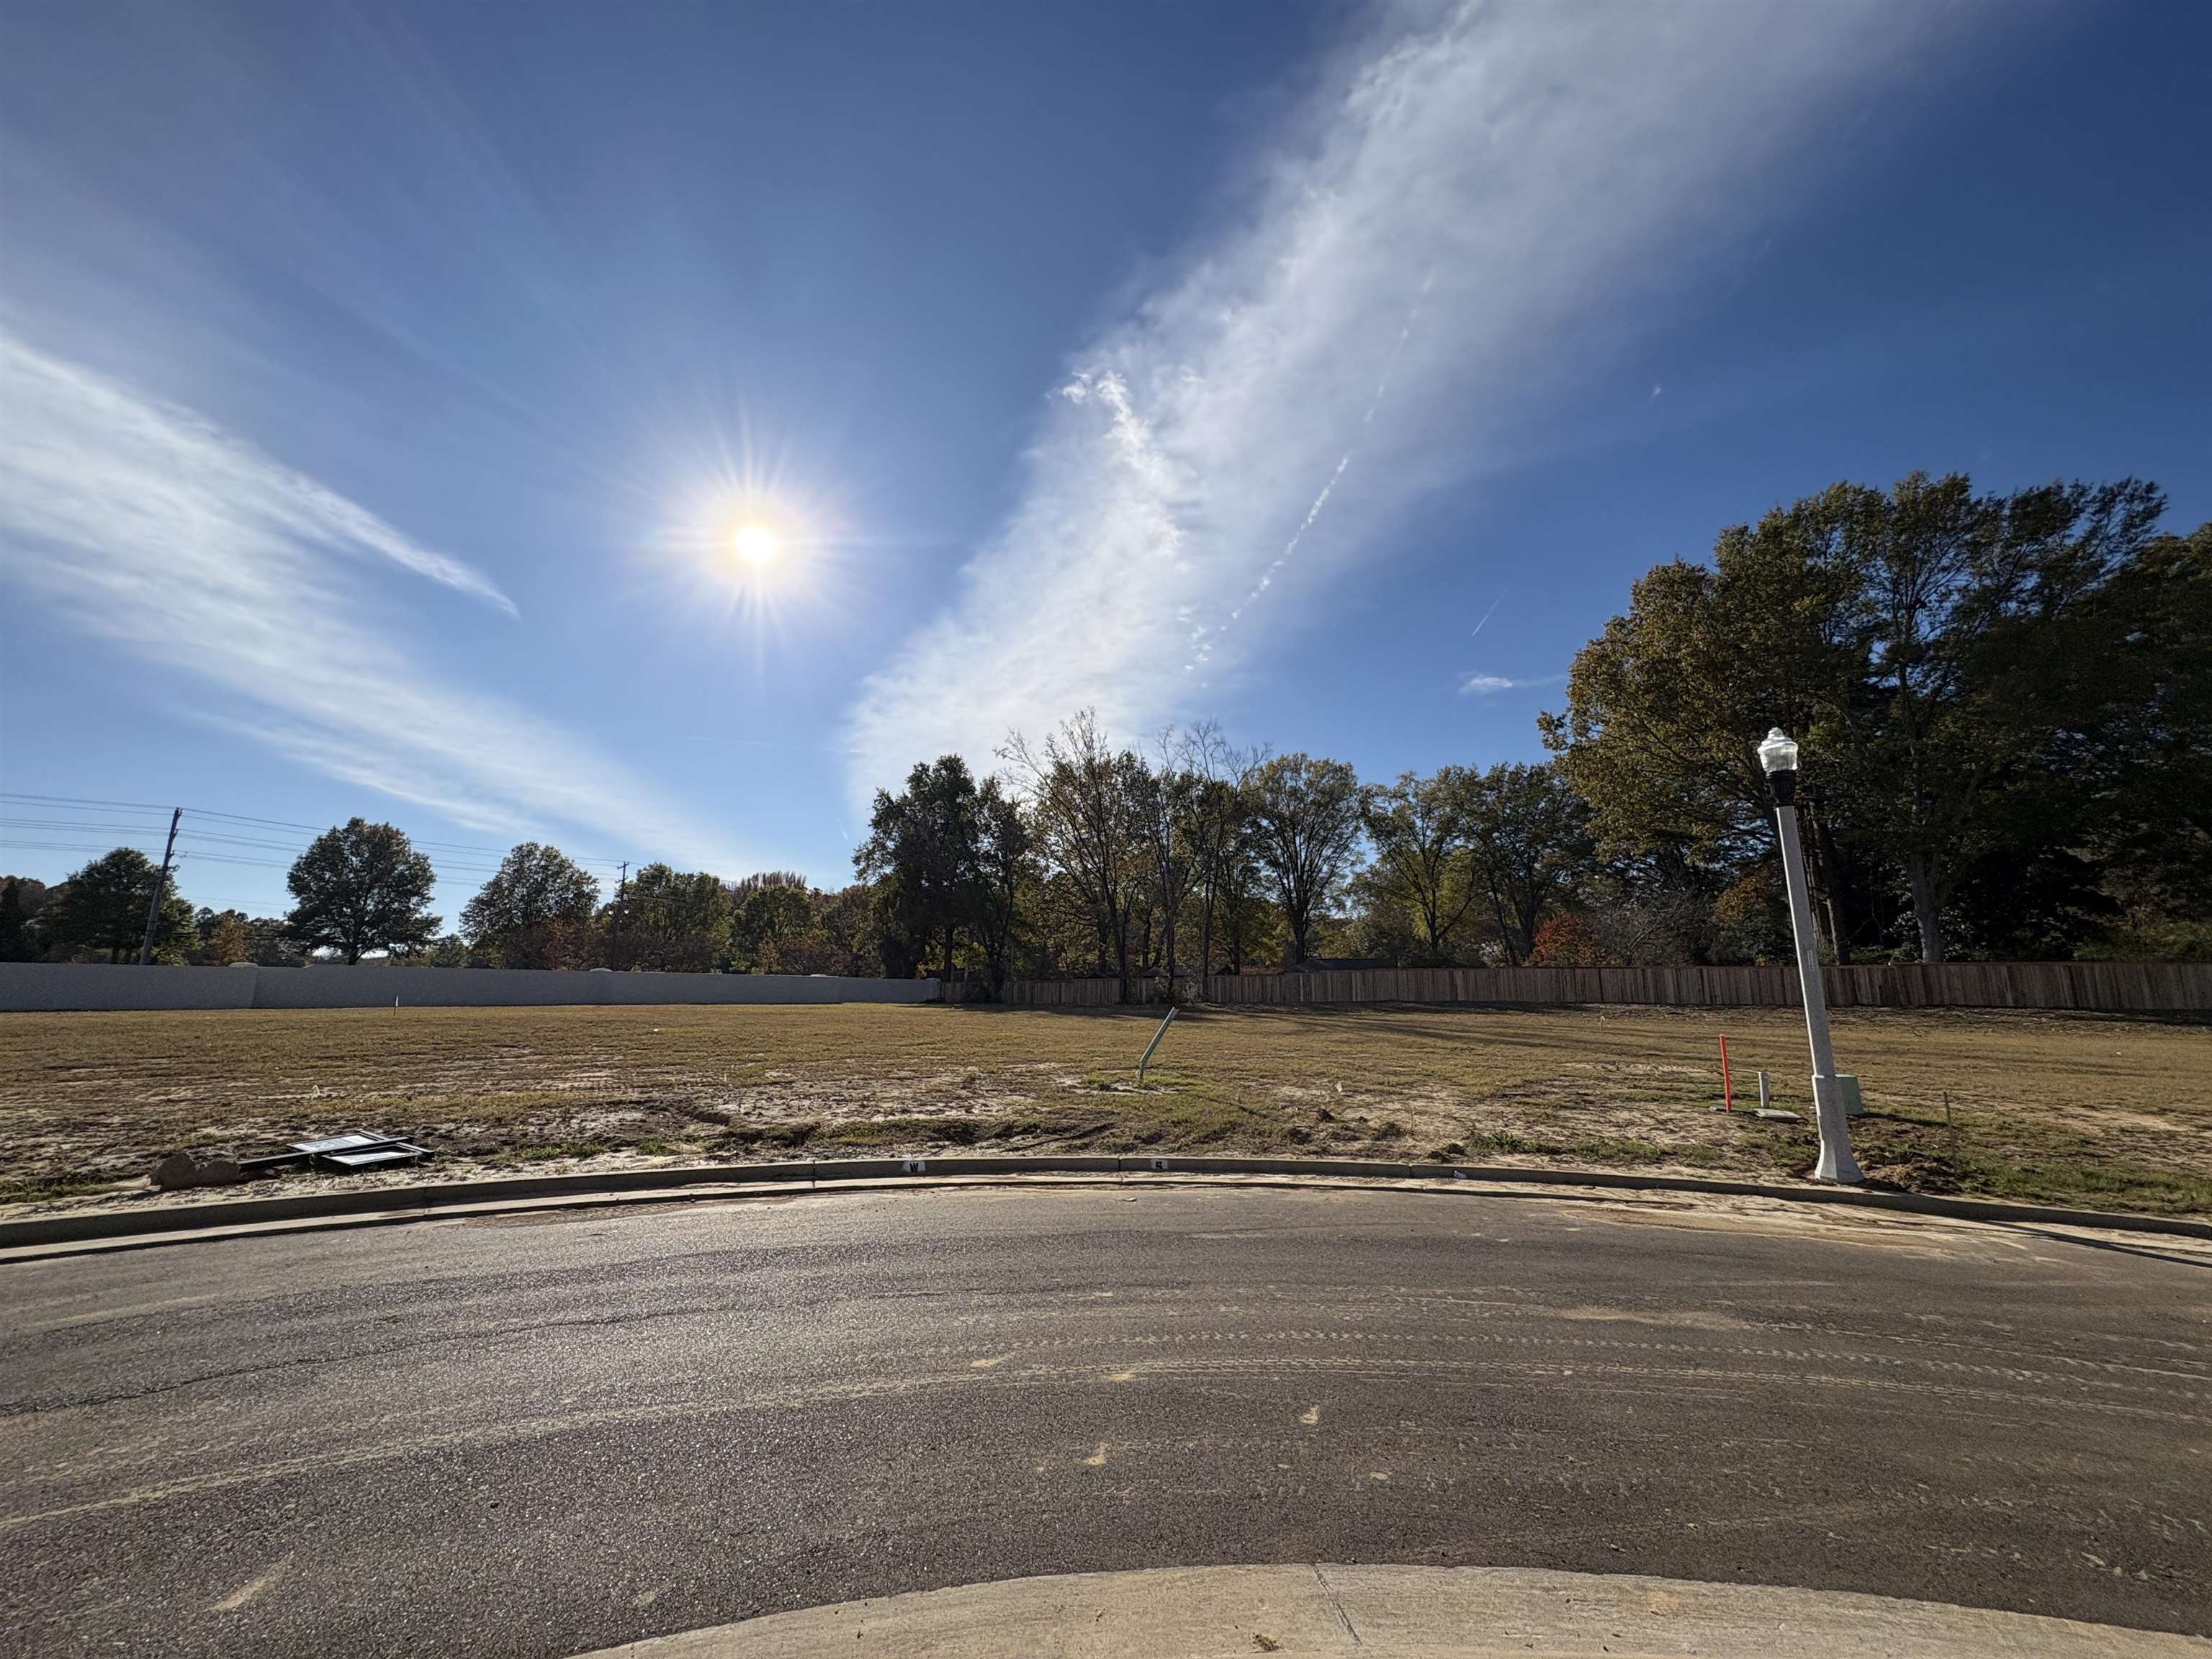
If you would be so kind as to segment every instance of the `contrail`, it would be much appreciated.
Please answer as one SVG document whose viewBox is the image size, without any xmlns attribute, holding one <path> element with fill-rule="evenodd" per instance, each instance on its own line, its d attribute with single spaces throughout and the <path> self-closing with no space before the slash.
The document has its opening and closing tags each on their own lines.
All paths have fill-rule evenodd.
<svg viewBox="0 0 2212 1659">
<path fill-rule="evenodd" d="M 1284 567 L 1310 528 L 1314 525 L 1357 452 L 1357 445 L 1345 452 L 1281 552 L 1268 564 L 1253 586 L 1215 629 L 1194 629 L 1191 641 L 1200 647 L 1183 666 L 1188 674 L 1209 659 L 1212 647 L 1206 642 L 1208 635 L 1225 632 L 1272 585 L 1274 575 Z M 1425 278 L 1408 311 L 1360 422 L 1362 430 L 1370 427 L 1388 391 L 1398 363 L 1416 323 L 1423 302 L 1437 279 L 1433 269 Z"/>
</svg>

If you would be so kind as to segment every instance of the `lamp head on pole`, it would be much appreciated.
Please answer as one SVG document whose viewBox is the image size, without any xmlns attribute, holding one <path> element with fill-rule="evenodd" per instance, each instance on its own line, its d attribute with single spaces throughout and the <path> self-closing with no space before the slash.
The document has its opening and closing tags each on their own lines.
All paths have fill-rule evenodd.
<svg viewBox="0 0 2212 1659">
<path fill-rule="evenodd" d="M 1777 805 L 1790 805 L 1795 797 L 1799 745 L 1778 727 L 1774 727 L 1756 750 Z"/>
</svg>

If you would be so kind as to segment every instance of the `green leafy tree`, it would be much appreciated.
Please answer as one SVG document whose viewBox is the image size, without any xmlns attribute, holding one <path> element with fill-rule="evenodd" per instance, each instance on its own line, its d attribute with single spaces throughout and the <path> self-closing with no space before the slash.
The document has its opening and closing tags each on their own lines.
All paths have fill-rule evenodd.
<svg viewBox="0 0 2212 1659">
<path fill-rule="evenodd" d="M 976 866 L 978 788 L 964 761 L 955 754 L 914 767 L 900 795 L 878 791 L 872 811 L 869 836 L 854 855 L 857 872 L 878 883 L 879 913 L 886 926 L 912 944 L 916 957 L 924 957 L 933 945 L 940 951 L 943 976 L 951 978 L 957 935 L 969 920 Z"/>
<path fill-rule="evenodd" d="M 1452 939 L 1482 892 L 1470 878 L 1468 810 L 1474 781 L 1465 769 L 1447 766 L 1428 779 L 1407 772 L 1394 784 L 1367 790 L 1361 801 L 1361 822 L 1376 859 L 1360 884 L 1369 909 L 1396 910 L 1413 921 L 1413 954 L 1422 963 L 1438 966 L 1450 962 Z"/>
<path fill-rule="evenodd" d="M 834 893 L 816 893 L 817 922 L 808 948 L 816 954 L 804 971 L 859 976 L 909 976 L 892 974 L 884 957 L 884 948 L 876 916 L 875 890 L 866 883 L 853 883 Z"/>
<path fill-rule="evenodd" d="M 1466 802 L 1466 830 L 1474 877 L 1487 896 L 1507 959 L 1516 965 L 1528 959 L 1543 917 L 1564 908 L 1592 871 L 1595 854 L 1588 830 L 1588 809 L 1551 765 L 1500 764 L 1472 779 Z"/>
<path fill-rule="evenodd" d="M 769 973 L 810 970 L 795 966 L 806 957 L 806 940 L 815 928 L 816 912 L 804 880 L 779 872 L 772 880 L 749 877 L 737 887 L 742 896 L 735 906 L 732 926 L 732 957 L 747 970 Z"/>
<path fill-rule="evenodd" d="M 246 932 L 247 958 L 260 966 L 294 967 L 302 965 L 305 960 L 301 949 L 290 935 L 286 920 L 279 917 L 253 917 L 247 921 Z"/>
<path fill-rule="evenodd" d="M 434 937 L 410 957 L 410 965 L 446 968 L 468 968 L 485 965 L 482 954 L 473 951 L 466 940 L 459 934 L 448 933 Z"/>
<path fill-rule="evenodd" d="M 1355 771 L 1345 763 L 1296 753 L 1270 759 L 1255 771 L 1249 785 L 1250 826 L 1256 857 L 1272 886 L 1287 933 L 1291 963 L 1309 960 L 1316 923 L 1342 885 L 1360 842 L 1362 793 Z"/>
<path fill-rule="evenodd" d="M 1976 495 L 1963 475 L 1933 479 L 1916 472 L 1888 491 L 1856 490 L 1848 522 L 1858 580 L 1850 612 L 1853 653 L 1862 665 L 1850 739 L 1838 756 L 1865 836 L 1904 870 L 1922 959 L 1938 962 L 1946 956 L 1945 910 L 1954 890 L 1991 856 L 2012 866 L 2008 890 L 2066 878 L 2060 861 L 2032 856 L 2036 848 L 2065 849 L 2084 829 L 2081 792 L 2055 769 L 2051 733 L 2075 711 L 2053 703 L 2043 660 L 2077 609 L 2105 588 L 2148 542 L 2165 503 L 2154 489 L 2132 480 L 2102 486 L 2048 484 L 2004 495 Z M 2094 873 L 2077 863 L 2076 889 L 2094 887 Z"/>
<path fill-rule="evenodd" d="M 1025 925 L 1024 909 L 1036 891 L 1039 873 L 1033 833 L 1019 804 L 1004 793 L 998 779 L 987 779 L 976 793 L 974 815 L 975 835 L 965 909 L 969 933 L 983 963 L 989 994 L 994 1000 L 1002 996 L 1012 955 Z"/>
<path fill-rule="evenodd" d="M 287 884 L 296 902 L 286 920 L 290 938 L 307 950 L 331 949 L 354 964 L 366 953 L 380 951 L 404 954 L 425 945 L 438 933 L 441 919 L 427 908 L 436 881 L 430 860 L 414 849 L 405 834 L 389 823 L 371 823 L 357 817 L 318 837 L 292 866 Z"/>
<path fill-rule="evenodd" d="M 879 945 L 872 928 L 873 891 L 866 884 L 855 884 L 836 892 L 822 891 L 805 885 L 790 886 L 804 899 L 807 920 L 795 931 L 782 927 L 764 942 L 754 964 L 759 972 L 872 977 L 884 973 Z"/>
<path fill-rule="evenodd" d="M 507 968 L 571 969 L 585 965 L 599 890 L 598 881 L 554 847 L 529 842 L 514 847 L 461 914 L 461 931 L 472 948 Z"/>
<path fill-rule="evenodd" d="M 1773 827 L 1753 750 L 1765 728 L 1784 725 L 1806 745 L 1800 812 L 1827 929 L 1843 961 L 1856 939 L 1889 938 L 1896 917 L 1923 960 L 1942 960 L 1953 935 L 1978 949 L 2063 953 L 2101 930 L 2118 904 L 2100 889 L 2124 869 L 2129 846 L 2188 847 L 2191 832 L 2157 793 L 2139 799 L 2112 787 L 2134 753 L 2188 749 L 2203 651 L 2189 647 L 2196 585 L 2186 542 L 2154 536 L 2163 498 L 2147 483 L 2058 484 L 1978 496 L 1964 477 L 1912 474 L 1887 491 L 1844 483 L 1722 535 L 1711 565 L 1662 565 L 1636 585 L 1629 611 L 1576 657 L 1565 711 L 1542 722 L 1566 777 L 1593 807 L 1593 825 L 1610 859 L 1647 859 L 1706 872 L 1717 894 L 1769 852 Z"/>
<path fill-rule="evenodd" d="M 622 965 L 667 971 L 705 971 L 714 968 L 728 952 L 732 908 L 728 887 L 711 873 L 678 872 L 664 862 L 644 865 L 630 878 L 624 908 Z"/>
<path fill-rule="evenodd" d="M 2053 722 L 2054 765 L 2092 805 L 2084 843 L 2097 859 L 2117 908 L 2112 953 L 2212 958 L 2212 522 L 2187 535 L 2156 537 L 2068 618 L 2062 638 L 2028 659 L 2053 681 L 2041 700 L 2071 717 Z"/>
<path fill-rule="evenodd" d="M 111 963 L 136 959 L 144 939 L 149 909 L 161 878 L 159 867 L 137 848 L 118 848 L 81 867 L 51 893 L 40 921 L 51 954 L 65 961 L 104 953 Z M 161 962 L 181 961 L 185 946 L 195 939 L 193 908 L 170 890 L 166 892 L 155 927 L 155 957 Z"/>
<path fill-rule="evenodd" d="M 2063 956 L 2128 944 L 2130 953 L 2188 954 L 2192 922 L 2203 951 L 2212 940 L 2205 896 L 2212 886 L 2212 526 L 2185 538 L 2150 534 L 2161 500 L 2147 484 L 2046 485 L 2004 499 L 2003 562 L 1981 585 L 1996 615 L 1969 618 L 1972 723 L 2000 733 L 1997 762 L 1985 773 L 1978 819 L 2000 830 L 1954 876 L 1942 916 L 1947 932 L 1970 951 L 1998 956 Z"/>
<path fill-rule="evenodd" d="M 9 876 L 0 882 L 0 961 L 36 961 L 46 951 L 38 919 L 50 893 L 46 884 L 33 878 Z"/>
<path fill-rule="evenodd" d="M 1540 715 L 1539 726 L 1567 781 L 1592 809 L 1591 826 L 1609 863 L 1722 872 L 1717 888 L 1749 862 L 1771 854 L 1774 823 L 1754 745 L 1776 724 L 1796 734 L 1809 754 L 1832 754 L 1844 735 L 1857 675 L 1848 611 L 1858 580 L 1844 532 L 1856 499 L 1846 485 L 1721 533 L 1710 566 L 1679 561 L 1656 567 L 1632 586 L 1629 608 L 1574 658 L 1565 712 Z M 1800 814 L 1820 847 L 1822 893 L 1836 937 L 1847 942 L 1853 925 L 1828 813 L 1835 793 L 1815 774 L 1800 797 Z"/>
</svg>

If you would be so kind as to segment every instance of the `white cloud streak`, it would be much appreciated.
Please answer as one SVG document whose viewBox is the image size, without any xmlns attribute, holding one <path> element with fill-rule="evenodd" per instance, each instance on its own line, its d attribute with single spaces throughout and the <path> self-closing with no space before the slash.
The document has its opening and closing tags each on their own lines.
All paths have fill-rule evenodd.
<svg viewBox="0 0 2212 1659">
<path fill-rule="evenodd" d="M 419 544 L 380 518 L 188 412 L 0 332 L 0 574 L 75 629 L 203 684 L 192 710 L 331 776 L 434 809 L 474 829 L 520 835 L 553 823 L 589 829 L 647 854 L 687 858 L 732 874 L 749 866 L 621 768 L 597 757 L 556 726 L 443 680 L 437 669 L 380 634 L 368 622 L 365 578 L 381 567 L 405 570 L 511 617 L 517 609 L 482 570 Z"/>
<path fill-rule="evenodd" d="M 7 450 L 0 462 L 0 510 L 9 527 L 27 537 L 89 549 L 166 546 L 184 539 L 234 548 L 292 545 L 380 558 L 516 617 L 516 607 L 481 570 L 414 543 L 380 518 L 229 436 L 188 410 L 150 401 L 94 373 L 40 353 L 11 335 L 0 334 L 0 420 L 4 420 Z"/>
<path fill-rule="evenodd" d="M 1380 570 L 1382 536 L 1422 492 L 1482 468 L 1485 444 L 1528 417 L 1561 374 L 1589 366 L 1640 325 L 1664 264 L 1725 239 L 1728 216 L 1787 140 L 1803 137 L 1930 24 L 1937 9 L 1852 3 L 1609 6 L 1470 3 L 1391 7 L 1322 79 L 1322 90 L 1257 159 L 1226 234 L 1196 246 L 1074 360 L 1027 458 L 1027 482 L 1006 525 L 963 569 L 956 595 L 864 687 L 850 714 L 855 795 L 947 749 L 985 766 L 1009 728 L 1036 729 L 1085 704 L 1121 732 L 1149 731 L 1282 655 L 1336 582 Z"/>
<path fill-rule="evenodd" d="M 1551 687 L 1564 684 L 1566 677 L 1559 675 L 1525 678 L 1516 678 L 1484 672 L 1474 672 L 1463 677 L 1458 688 L 1460 695 L 1476 696 L 1494 696 L 1509 690 Z"/>
</svg>

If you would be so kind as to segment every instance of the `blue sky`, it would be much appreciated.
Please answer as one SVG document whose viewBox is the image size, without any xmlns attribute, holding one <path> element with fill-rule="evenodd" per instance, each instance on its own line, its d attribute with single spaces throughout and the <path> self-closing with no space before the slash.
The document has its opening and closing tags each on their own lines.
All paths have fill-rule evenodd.
<svg viewBox="0 0 2212 1659">
<path fill-rule="evenodd" d="M 1537 756 L 1534 715 L 1643 569 L 1833 479 L 1964 468 L 1986 486 L 2135 473 L 2166 488 L 2178 527 L 2210 518 L 2212 168 L 2198 113 L 2212 13 L 2197 5 L 972 5 L 238 7 L 10 3 L 0 22 L 0 865 L 49 879 L 185 805 L 187 897 L 279 911 L 284 863 L 313 828 L 358 812 L 399 822 L 439 856 L 450 917 L 511 841 L 548 838 L 580 855 L 845 879 L 871 789 L 946 748 L 985 766 L 1012 726 L 1034 735 L 1085 704 L 1130 738 L 1209 716 L 1237 738 L 1343 756 L 1368 775 Z M 741 522 L 771 527 L 781 552 L 760 570 L 729 556 Z"/>
</svg>

